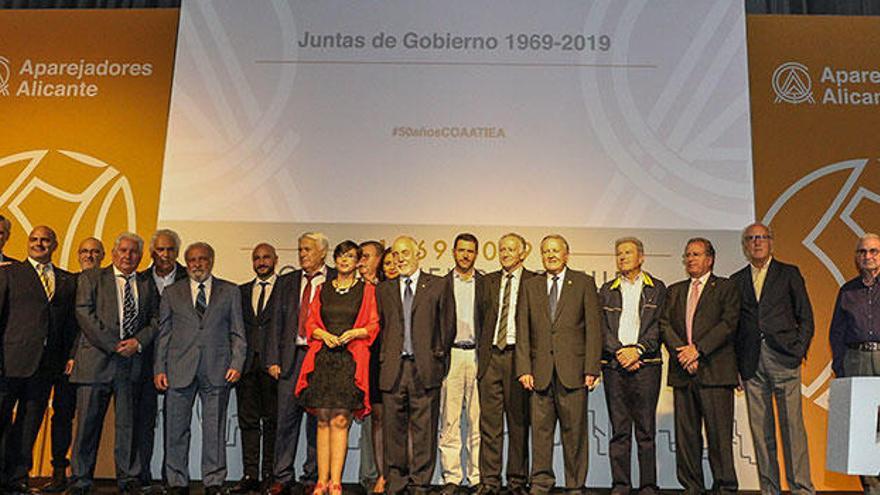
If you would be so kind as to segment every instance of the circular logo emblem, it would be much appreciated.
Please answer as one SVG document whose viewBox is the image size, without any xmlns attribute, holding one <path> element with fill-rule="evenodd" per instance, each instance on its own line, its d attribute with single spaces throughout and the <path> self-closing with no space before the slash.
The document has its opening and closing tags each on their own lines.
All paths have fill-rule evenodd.
<svg viewBox="0 0 880 495">
<path fill-rule="evenodd" d="M 8 96 L 9 92 L 8 85 L 10 74 L 9 60 L 1 55 L 0 57 L 0 95 Z"/>
<path fill-rule="evenodd" d="M 774 72 L 772 78 L 772 86 L 776 96 L 775 103 L 782 101 L 793 104 L 799 104 L 807 101 L 811 103 L 815 103 L 812 93 L 812 81 L 806 66 L 797 62 L 788 62 L 779 66 Z"/>
</svg>

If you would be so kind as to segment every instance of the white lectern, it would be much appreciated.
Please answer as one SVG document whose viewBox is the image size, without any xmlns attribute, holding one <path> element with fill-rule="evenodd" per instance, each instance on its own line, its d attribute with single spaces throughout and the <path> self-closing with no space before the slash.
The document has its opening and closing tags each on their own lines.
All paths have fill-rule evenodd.
<svg viewBox="0 0 880 495">
<path fill-rule="evenodd" d="M 827 469 L 841 473 L 859 475 L 877 475 L 880 471 L 880 404 L 880 377 L 847 377 L 833 380 L 830 389 L 826 461 Z"/>
</svg>

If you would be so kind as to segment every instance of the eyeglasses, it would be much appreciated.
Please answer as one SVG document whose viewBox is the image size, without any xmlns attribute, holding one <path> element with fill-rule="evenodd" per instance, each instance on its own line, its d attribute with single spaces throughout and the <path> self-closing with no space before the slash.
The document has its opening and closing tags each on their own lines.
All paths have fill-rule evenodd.
<svg viewBox="0 0 880 495">
<path fill-rule="evenodd" d="M 861 248 L 856 250 L 857 257 L 858 256 L 866 256 L 871 255 L 869 256 L 874 257 L 880 254 L 880 249 L 875 248 L 867 249 Z"/>
<path fill-rule="evenodd" d="M 746 235 L 748 236 L 744 236 L 744 240 L 750 242 L 761 240 L 771 240 L 773 236 L 767 235 Z"/>
</svg>

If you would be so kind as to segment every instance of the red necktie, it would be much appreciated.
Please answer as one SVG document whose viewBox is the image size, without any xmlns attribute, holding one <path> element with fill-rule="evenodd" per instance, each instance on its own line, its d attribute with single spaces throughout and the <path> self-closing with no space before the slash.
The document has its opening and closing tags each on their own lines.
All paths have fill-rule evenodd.
<svg viewBox="0 0 880 495">
<path fill-rule="evenodd" d="M 307 282 L 305 287 L 303 290 L 299 308 L 298 327 L 298 335 L 302 338 L 306 338 L 306 334 L 305 323 L 308 316 L 311 299 L 312 285 L 312 279 L 316 274 L 311 275 L 305 275 Z"/>
<path fill-rule="evenodd" d="M 699 279 L 692 281 L 691 289 L 687 300 L 686 313 L 686 327 L 688 340 L 688 344 L 692 344 L 693 330 L 693 321 L 696 309 L 701 293 L 699 289 L 701 283 Z"/>
</svg>

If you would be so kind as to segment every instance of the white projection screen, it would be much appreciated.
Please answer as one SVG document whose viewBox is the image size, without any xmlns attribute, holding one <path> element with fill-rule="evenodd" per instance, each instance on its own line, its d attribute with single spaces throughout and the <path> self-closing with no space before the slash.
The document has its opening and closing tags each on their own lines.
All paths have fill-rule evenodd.
<svg viewBox="0 0 880 495">
<path fill-rule="evenodd" d="M 185 243 L 205 239 L 217 248 L 216 274 L 239 283 L 252 278 L 249 254 L 253 244 L 265 240 L 277 246 L 285 269 L 296 266 L 295 240 L 303 230 L 322 230 L 334 244 L 344 239 L 388 241 L 405 232 L 422 242 L 425 268 L 442 274 L 453 265 L 449 247 L 456 232 L 471 231 L 482 241 L 478 269 L 498 270 L 494 243 L 505 231 L 518 230 L 534 245 L 548 232 L 562 232 L 572 244 L 571 267 L 593 273 L 600 284 L 614 275 L 613 240 L 625 234 L 642 237 L 648 252 L 647 269 L 669 283 L 685 277 L 679 259 L 685 241 L 696 234 L 712 238 L 718 250 L 716 273 L 727 276 L 744 263 L 737 232 L 754 218 L 744 8 L 742 2 L 695 0 L 338 1 L 185 0 L 182 9 L 158 224 L 179 230 Z M 610 429 L 602 389 L 590 394 L 590 486 L 611 486 L 607 446 Z M 664 388 L 658 411 L 658 480 L 662 487 L 676 488 L 671 390 Z M 743 397 L 737 397 L 735 455 L 742 489 L 758 488 Z M 231 480 L 241 475 L 235 408 L 231 404 L 228 443 Z M 345 480 L 356 481 L 358 470 L 358 427 L 352 429 Z M 540 258 L 533 251 L 525 265 L 539 270 Z M 556 451 L 557 479 L 562 477 L 561 451 Z M 193 476 L 198 478 L 197 452 L 193 454 Z"/>
</svg>

